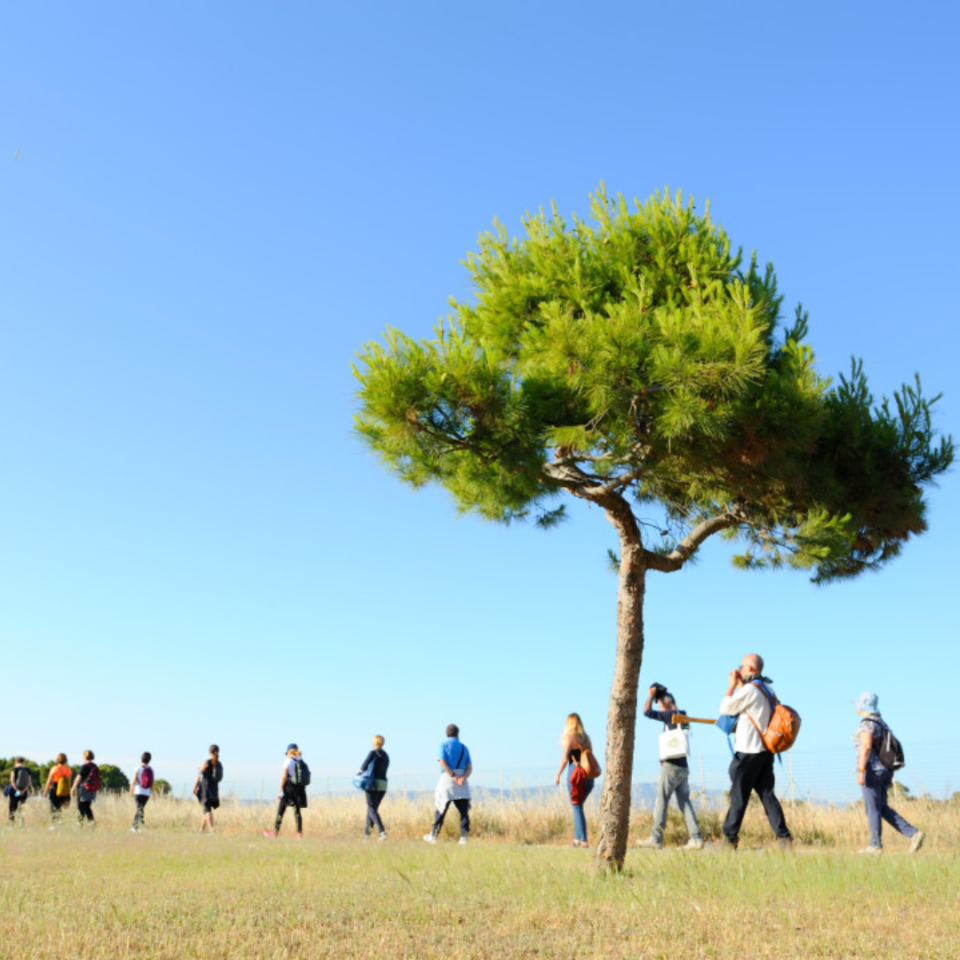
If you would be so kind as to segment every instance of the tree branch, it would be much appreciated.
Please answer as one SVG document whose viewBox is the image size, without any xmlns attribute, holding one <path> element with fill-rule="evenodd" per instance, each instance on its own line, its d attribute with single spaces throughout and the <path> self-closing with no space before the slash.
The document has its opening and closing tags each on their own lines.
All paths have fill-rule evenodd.
<svg viewBox="0 0 960 960">
<path fill-rule="evenodd" d="M 615 477 L 604 480 L 581 470 L 575 463 L 573 458 L 568 457 L 544 463 L 543 470 L 551 478 L 576 496 L 597 502 L 602 501 L 640 477 L 644 466 L 638 465 Z"/>
<path fill-rule="evenodd" d="M 744 511 L 738 508 L 721 515 L 702 521 L 683 539 L 671 553 L 665 555 L 646 550 L 644 558 L 647 568 L 663 572 L 674 572 L 680 569 L 708 537 L 720 531 L 746 523 L 748 519 Z"/>
</svg>

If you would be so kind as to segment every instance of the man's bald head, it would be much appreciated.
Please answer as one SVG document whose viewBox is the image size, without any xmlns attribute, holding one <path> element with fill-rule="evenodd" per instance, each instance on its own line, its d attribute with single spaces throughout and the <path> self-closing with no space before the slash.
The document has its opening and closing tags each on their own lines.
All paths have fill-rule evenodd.
<svg viewBox="0 0 960 960">
<path fill-rule="evenodd" d="M 749 672 L 751 675 L 762 674 L 764 663 L 763 659 L 757 654 L 749 654 L 744 656 L 741 666 L 742 672 Z"/>
</svg>

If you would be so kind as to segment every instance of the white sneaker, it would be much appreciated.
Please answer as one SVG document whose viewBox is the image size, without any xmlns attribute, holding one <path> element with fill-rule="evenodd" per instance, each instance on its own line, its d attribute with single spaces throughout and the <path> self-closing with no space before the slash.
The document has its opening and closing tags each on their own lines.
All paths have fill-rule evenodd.
<svg viewBox="0 0 960 960">
<path fill-rule="evenodd" d="M 637 841 L 637 846 L 644 849 L 662 850 L 663 846 L 662 842 L 658 842 L 651 837 L 643 839 Z"/>
<path fill-rule="evenodd" d="M 858 854 L 875 855 L 882 855 L 883 851 L 883 848 L 875 845 L 870 845 L 858 851 Z"/>
<path fill-rule="evenodd" d="M 433 833 L 429 833 L 423 836 L 423 840 L 428 843 L 433 844 L 437 842 L 435 835 Z"/>
<path fill-rule="evenodd" d="M 387 833 L 382 831 L 379 835 L 378 839 L 379 843 L 387 840 Z"/>
<path fill-rule="evenodd" d="M 681 849 L 688 850 L 704 850 L 704 841 L 701 839 L 695 839 L 691 838 Z"/>
<path fill-rule="evenodd" d="M 467 845 L 468 843 L 468 838 L 465 836 L 461 836 L 458 842 L 458 845 Z"/>
<path fill-rule="evenodd" d="M 919 830 L 913 837 L 910 844 L 910 852 L 914 853 L 920 850 L 925 840 L 926 835 L 923 830 Z"/>
</svg>

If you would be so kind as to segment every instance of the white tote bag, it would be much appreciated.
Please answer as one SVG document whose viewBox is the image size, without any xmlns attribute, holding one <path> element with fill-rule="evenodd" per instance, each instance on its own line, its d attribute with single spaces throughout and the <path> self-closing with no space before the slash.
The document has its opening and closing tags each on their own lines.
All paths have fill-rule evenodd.
<svg viewBox="0 0 960 960">
<path fill-rule="evenodd" d="M 689 753 L 689 737 L 687 732 L 679 727 L 672 730 L 665 730 L 659 734 L 659 751 L 661 760 L 677 759 L 687 757 Z"/>
</svg>

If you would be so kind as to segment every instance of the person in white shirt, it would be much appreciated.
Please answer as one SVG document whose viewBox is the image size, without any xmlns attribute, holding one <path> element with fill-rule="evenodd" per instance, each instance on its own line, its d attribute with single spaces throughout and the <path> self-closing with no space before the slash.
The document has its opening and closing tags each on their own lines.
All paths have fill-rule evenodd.
<svg viewBox="0 0 960 960">
<path fill-rule="evenodd" d="M 760 735 L 768 726 L 772 713 L 770 680 L 762 676 L 764 662 L 758 654 L 748 654 L 743 659 L 739 669 L 730 672 L 727 692 L 720 703 L 719 712 L 724 715 L 738 717 L 735 735 L 735 753 L 729 769 L 731 781 L 730 804 L 722 829 L 727 844 L 735 850 L 738 845 L 740 830 L 751 791 L 756 791 L 781 847 L 786 849 L 792 846 L 792 837 L 787 827 L 781 805 L 775 794 L 774 755 L 766 749 Z"/>
</svg>

